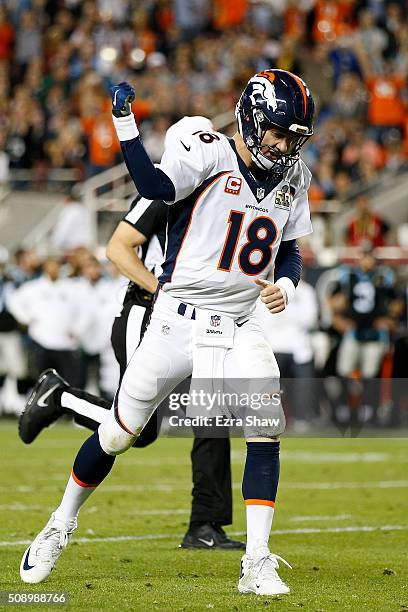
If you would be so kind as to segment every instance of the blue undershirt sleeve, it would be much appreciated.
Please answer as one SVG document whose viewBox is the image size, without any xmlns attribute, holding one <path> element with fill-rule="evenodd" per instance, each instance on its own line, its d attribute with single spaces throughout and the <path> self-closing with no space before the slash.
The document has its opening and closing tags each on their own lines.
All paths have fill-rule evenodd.
<svg viewBox="0 0 408 612">
<path fill-rule="evenodd" d="M 166 202 L 170 202 L 174 201 L 176 196 L 175 187 L 170 178 L 159 168 L 155 167 L 145 149 L 139 136 L 138 137 L 120 142 L 122 151 L 127 168 L 132 179 L 140 195 L 146 199 L 155 200 L 163 200 Z"/>
<path fill-rule="evenodd" d="M 285 277 L 289 278 L 293 283 L 296 288 L 301 277 L 302 267 L 302 258 L 296 240 L 295 240 L 282 241 L 281 243 L 276 257 L 275 264 L 274 278 L 275 282 L 280 278 Z"/>
</svg>

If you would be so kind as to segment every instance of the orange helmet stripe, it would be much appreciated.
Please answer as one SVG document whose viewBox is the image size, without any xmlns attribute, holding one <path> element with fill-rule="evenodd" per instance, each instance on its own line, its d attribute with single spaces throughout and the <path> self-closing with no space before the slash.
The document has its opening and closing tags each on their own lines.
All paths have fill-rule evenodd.
<svg viewBox="0 0 408 612">
<path fill-rule="evenodd" d="M 262 72 L 257 74 L 256 76 L 261 77 L 263 77 L 267 79 L 271 82 L 273 82 L 275 78 L 275 74 L 271 71 L 264 71 Z"/>
</svg>

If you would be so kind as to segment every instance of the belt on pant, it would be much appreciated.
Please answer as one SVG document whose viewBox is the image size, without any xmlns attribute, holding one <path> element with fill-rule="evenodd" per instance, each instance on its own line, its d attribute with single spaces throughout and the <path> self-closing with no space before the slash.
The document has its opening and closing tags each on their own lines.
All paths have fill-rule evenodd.
<svg viewBox="0 0 408 612">
<path fill-rule="evenodd" d="M 184 317 L 192 320 L 196 320 L 196 307 L 182 302 L 176 298 L 163 291 L 161 287 L 156 291 L 155 302 L 156 299 L 164 304 L 173 311 Z M 234 319 L 235 323 L 240 327 L 249 320 L 250 313 L 248 313 L 238 317 Z M 230 315 L 232 318 L 234 317 Z"/>
<path fill-rule="evenodd" d="M 196 312 L 195 308 L 190 305 L 188 305 L 184 303 L 180 303 L 177 310 L 178 314 L 185 317 L 195 320 L 196 316 Z"/>
<path fill-rule="evenodd" d="M 172 310 L 182 316 L 189 319 L 196 320 L 196 308 L 189 304 L 184 303 L 173 297 L 169 295 L 162 290 L 159 290 L 157 300 L 163 303 Z"/>
</svg>

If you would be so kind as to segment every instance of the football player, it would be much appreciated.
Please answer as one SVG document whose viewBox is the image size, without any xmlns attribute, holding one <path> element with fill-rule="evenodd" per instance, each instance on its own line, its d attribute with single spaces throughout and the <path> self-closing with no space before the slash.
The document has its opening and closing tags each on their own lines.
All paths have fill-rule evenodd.
<svg viewBox="0 0 408 612">
<path fill-rule="evenodd" d="M 162 201 L 151 201 L 138 197 L 117 227 L 108 244 L 107 255 L 130 280 L 120 312 L 114 321 L 111 339 L 122 377 L 125 369 L 143 334 L 149 317 L 153 295 L 157 287 L 157 278 L 160 274 L 163 260 L 166 235 L 167 205 Z M 243 548 L 243 543 L 228 537 L 222 526 L 232 523 L 232 501 L 229 437 L 205 437 L 205 432 L 200 429 L 195 437 L 191 454 L 193 481 L 193 496 L 189 528 L 180 546 L 184 548 L 218 548 L 230 550 Z M 63 415 L 72 416 L 77 424 L 95 431 L 105 418 L 112 402 L 70 386 L 55 370 L 46 370 L 39 378 L 28 400 L 19 421 L 19 436 L 27 444 L 32 443 L 42 430 L 50 425 Z M 140 448 L 145 447 L 157 439 L 163 410 L 155 412 L 133 446 Z M 210 121 L 203 117 L 186 117 L 170 128 L 184 133 L 187 125 L 193 129 L 201 128 L 212 129 Z M 96 322 L 99 313 L 95 313 Z"/>
<path fill-rule="evenodd" d="M 108 417 L 79 450 L 63 498 L 47 524 L 24 553 L 19 573 L 25 582 L 40 582 L 48 576 L 76 527 L 79 509 L 110 471 L 117 456 L 130 448 L 159 404 L 180 382 L 193 373 L 195 380 L 205 371 L 209 379 L 268 381 L 270 402 L 267 407 L 271 418 L 265 423 L 244 426 L 247 452 L 242 488 L 247 518 L 247 550 L 242 559 L 238 588 L 241 593 L 277 595 L 290 593 L 277 571 L 279 556 L 270 552 L 268 544 L 279 477 L 279 435 L 284 432 L 285 421 L 280 402 L 275 402 L 275 382 L 279 376 L 276 360 L 254 315 L 255 304 L 259 295 L 271 314 L 282 311 L 293 296 L 300 277 L 301 261 L 296 239 L 312 232 L 307 195 L 311 174 L 299 157 L 301 147 L 313 133 L 314 102 L 307 86 L 298 76 L 276 69 L 256 74 L 245 87 L 236 108 L 238 131 L 231 140 L 219 133 L 196 131 L 166 150 L 158 167 L 153 165 L 143 146 L 131 107 L 135 92 L 128 83 L 112 87 L 113 119 L 128 169 L 140 194 L 148 199 L 161 199 L 170 205 L 166 257 L 150 322 L 139 346 L 129 362 Z M 265 280 L 274 266 L 274 284 Z"/>
<path fill-rule="evenodd" d="M 345 333 L 339 349 L 337 368 L 340 376 L 350 376 L 355 369 L 359 367 L 364 378 L 372 378 L 378 375 L 382 359 L 388 346 L 390 329 L 392 322 L 390 316 L 390 306 L 396 298 L 394 274 L 390 268 L 379 265 L 370 246 L 362 250 L 358 265 L 351 267 L 344 266 L 339 269 L 339 279 L 332 290 L 332 296 L 343 295 L 345 302 L 343 317 L 344 322 L 349 328 L 349 332 Z"/>
<path fill-rule="evenodd" d="M 393 271 L 389 268 L 379 264 L 375 257 L 371 245 L 367 245 L 361 251 L 360 258 L 356 266 L 342 266 L 339 270 L 339 277 L 331 291 L 330 304 L 339 304 L 340 310 L 335 317 L 344 330 L 337 355 L 337 374 L 348 379 L 356 370 L 360 371 L 362 383 L 361 407 L 351 409 L 347 408 L 347 382 L 343 379 L 343 392 L 335 410 L 335 419 L 346 424 L 350 418 L 353 423 L 356 419 L 362 424 L 368 422 L 374 423 L 377 417 L 378 399 L 380 394 L 378 377 L 380 373 L 382 363 L 390 342 L 390 334 L 393 330 L 396 322 L 393 313 L 395 309 L 399 312 L 399 300 L 395 290 L 395 279 Z"/>
<path fill-rule="evenodd" d="M 144 332 L 150 313 L 153 295 L 157 287 L 157 278 L 160 274 L 165 251 L 167 215 L 168 207 L 162 200 L 148 201 L 138 195 L 108 242 L 107 255 L 130 281 L 121 308 L 114 321 L 111 339 L 114 352 L 120 368 L 120 378 L 124 373 L 126 367 Z M 227 429 L 225 437 L 207 438 L 203 429 L 195 429 L 195 437 L 191 454 L 193 482 L 191 514 L 189 526 L 180 547 L 185 548 L 218 548 L 232 550 L 245 548 L 243 543 L 228 537 L 222 527 L 232 523 L 232 500 L 230 454 L 230 445 Z M 28 400 L 19 421 L 19 436 L 27 444 L 31 443 L 43 429 L 65 414 L 73 417 L 76 423 L 93 430 L 97 429 L 106 416 L 112 402 L 68 385 L 55 370 L 46 370 L 39 378 Z M 167 148 L 183 134 L 198 130 L 215 131 L 209 118 L 199 116 L 183 118 L 167 130 L 165 141 Z M 141 448 L 156 441 L 164 412 L 164 408 L 154 413 L 133 446 Z"/>
</svg>

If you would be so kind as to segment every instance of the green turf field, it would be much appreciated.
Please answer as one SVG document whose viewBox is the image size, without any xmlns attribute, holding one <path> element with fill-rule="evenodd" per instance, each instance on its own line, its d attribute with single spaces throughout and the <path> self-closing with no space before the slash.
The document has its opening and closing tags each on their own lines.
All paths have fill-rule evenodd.
<svg viewBox="0 0 408 612">
<path fill-rule="evenodd" d="M 240 552 L 184 551 L 177 548 L 187 524 L 191 489 L 189 455 L 191 440 L 162 439 L 148 449 L 132 449 L 119 458 L 112 473 L 83 509 L 78 530 L 48 581 L 39 585 L 23 585 L 19 578 L 19 562 L 26 545 L 44 525 L 60 498 L 76 449 L 88 433 L 63 424 L 45 432 L 28 448 L 17 439 L 15 422 L 0 421 L 1 480 L 0 485 L 0 521 L 1 591 L 46 592 L 65 591 L 70 595 L 70 610 L 194 611 L 199 610 L 273 610 L 399 612 L 408 611 L 408 441 L 401 439 L 283 439 L 281 479 L 271 549 L 293 564 L 293 571 L 283 567 L 281 574 L 291 587 L 292 595 L 278 599 L 239 595 L 236 589 Z M 233 440 L 233 467 L 235 521 L 229 532 L 243 535 L 244 511 L 240 491 L 244 452 L 243 440 Z M 37 605 L 34 609 L 59 609 Z"/>
</svg>

